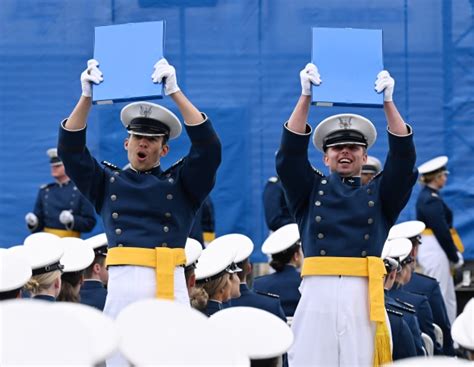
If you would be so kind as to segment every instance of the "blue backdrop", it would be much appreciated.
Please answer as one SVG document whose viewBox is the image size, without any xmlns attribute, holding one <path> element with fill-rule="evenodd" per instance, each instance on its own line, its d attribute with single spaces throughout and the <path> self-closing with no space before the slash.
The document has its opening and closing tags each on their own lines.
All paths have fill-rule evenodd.
<svg viewBox="0 0 474 367">
<path fill-rule="evenodd" d="M 298 71 L 311 59 L 311 26 L 367 28 L 383 29 L 385 66 L 396 79 L 395 100 L 401 112 L 414 129 L 419 164 L 437 155 L 448 154 L 451 174 L 443 195 L 455 213 L 455 223 L 467 247 L 466 258 L 474 258 L 474 166 L 472 162 L 474 139 L 472 120 L 474 113 L 474 2 L 467 0 L 354 0 L 350 1 L 334 0 L 195 0 L 168 1 L 134 0 L 1 0 L 0 8 L 0 142 L 4 159 L 0 173 L 0 246 L 6 247 L 20 243 L 28 233 L 24 224 L 24 214 L 32 209 L 39 185 L 51 181 L 45 150 L 56 144 L 59 122 L 70 113 L 80 94 L 79 75 L 92 55 L 94 26 L 157 20 L 166 20 L 165 54 L 176 68 L 180 86 L 194 103 L 211 117 L 223 143 L 223 161 L 212 196 L 216 210 L 217 234 L 239 232 L 250 236 L 258 248 L 267 234 L 262 211 L 262 189 L 268 177 L 274 174 L 274 153 L 278 146 L 283 122 L 288 118 L 300 92 Z M 118 118 L 122 104 L 111 106 L 95 106 L 89 120 L 88 143 L 94 155 L 119 165 L 127 163 L 122 144 L 125 133 Z M 312 108 L 310 119 L 313 126 L 327 115 L 349 111 L 363 114 L 375 121 L 380 138 L 370 153 L 383 159 L 386 152 L 385 122 L 382 109 Z M 188 138 L 184 135 L 172 144 L 171 152 L 162 165 L 166 167 L 185 154 L 189 146 Z M 418 186 L 400 220 L 413 219 Z M 315 166 L 322 169 L 321 156 L 311 147 L 311 158 Z M 263 259 L 258 249 L 252 257 L 256 261 Z M 162 103 L 176 112 L 169 98 Z M 93 232 L 101 231 L 100 223 Z"/>
</svg>

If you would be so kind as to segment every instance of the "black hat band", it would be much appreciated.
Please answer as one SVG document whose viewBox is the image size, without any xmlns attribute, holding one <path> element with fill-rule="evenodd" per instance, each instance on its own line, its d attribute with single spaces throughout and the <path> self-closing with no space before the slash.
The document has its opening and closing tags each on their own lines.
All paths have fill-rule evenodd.
<svg viewBox="0 0 474 367">
<path fill-rule="evenodd" d="M 366 147 L 368 146 L 367 139 L 360 132 L 353 130 L 339 130 L 329 135 L 324 139 L 323 144 L 323 148 L 325 151 L 328 147 L 332 146 L 346 143 L 347 144 L 355 144 L 362 145 Z"/>
<path fill-rule="evenodd" d="M 164 136 L 162 135 L 169 136 L 170 134 L 170 129 L 167 125 L 160 121 L 154 119 L 146 118 L 140 117 L 142 118 L 136 118 L 132 120 L 127 128 L 128 131 L 134 132 L 138 134 L 142 133 L 145 134 L 150 134 L 158 136 Z"/>
<path fill-rule="evenodd" d="M 377 173 L 378 171 L 377 167 L 373 165 L 363 165 L 362 168 L 362 172 L 365 173 Z"/>
<path fill-rule="evenodd" d="M 39 275 L 51 272 L 58 270 L 62 271 L 64 267 L 59 261 L 55 263 L 50 265 L 49 265 L 36 269 L 32 270 L 32 276 Z"/>
</svg>

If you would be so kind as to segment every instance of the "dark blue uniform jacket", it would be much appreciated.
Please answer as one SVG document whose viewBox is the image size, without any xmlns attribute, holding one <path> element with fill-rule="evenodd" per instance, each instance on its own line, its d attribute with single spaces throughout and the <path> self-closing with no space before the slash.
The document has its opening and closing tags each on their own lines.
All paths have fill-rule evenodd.
<svg viewBox="0 0 474 367">
<path fill-rule="evenodd" d="M 102 282 L 95 280 L 85 280 L 81 287 L 80 292 L 80 303 L 91 306 L 103 311 L 107 294 L 107 291 Z"/>
<path fill-rule="evenodd" d="M 267 226 L 271 231 L 275 231 L 283 226 L 291 223 L 295 223 L 295 219 L 290 214 L 281 182 L 277 177 L 271 177 L 267 182 L 264 188 L 263 197 L 264 213 Z"/>
</svg>

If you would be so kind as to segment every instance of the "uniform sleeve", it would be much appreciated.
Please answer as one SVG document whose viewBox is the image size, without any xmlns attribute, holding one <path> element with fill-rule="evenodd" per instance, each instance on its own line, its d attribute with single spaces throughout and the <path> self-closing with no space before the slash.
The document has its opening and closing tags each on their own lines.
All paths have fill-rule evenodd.
<svg viewBox="0 0 474 367">
<path fill-rule="evenodd" d="M 81 197 L 80 202 L 80 213 L 74 213 L 74 225 L 73 229 L 79 232 L 89 232 L 93 229 L 96 224 L 96 219 L 93 207 L 85 198 Z"/>
<path fill-rule="evenodd" d="M 426 203 L 422 209 L 425 224 L 429 228 L 431 228 L 436 238 L 451 262 L 456 263 L 458 259 L 456 247 L 451 236 L 449 226 L 445 218 L 443 204 L 440 198 L 431 197 Z"/>
<path fill-rule="evenodd" d="M 58 155 L 63 162 L 67 174 L 72 180 L 80 191 L 95 207 L 98 213 L 102 205 L 104 190 L 104 186 L 105 174 L 104 170 L 91 155 L 86 146 L 86 128 L 76 131 L 66 130 L 64 127 L 65 119 L 61 124 L 59 131 L 58 146 Z"/>
<path fill-rule="evenodd" d="M 398 337 L 402 348 L 399 348 L 397 359 L 416 357 L 417 355 L 414 339 L 406 322 L 401 318 L 401 325 L 399 335 Z M 395 354 L 394 357 L 395 360 Z"/>
<path fill-rule="evenodd" d="M 388 132 L 389 150 L 381 178 L 380 191 L 382 202 L 382 207 L 385 215 L 389 222 L 394 223 L 409 200 L 412 190 L 418 176 L 418 172 L 415 168 L 416 154 L 411 127 L 407 125 L 411 134 L 404 136 L 398 136 Z"/>
<path fill-rule="evenodd" d="M 181 171 L 181 180 L 182 186 L 196 207 L 199 207 L 208 195 L 214 186 L 216 177 L 216 173 L 221 161 L 221 143 L 207 116 L 203 115 L 205 119 L 203 123 L 196 125 L 185 125 L 186 130 L 191 141 L 191 147 L 189 152 L 184 161 Z"/>
<path fill-rule="evenodd" d="M 33 212 L 36 215 L 38 219 L 38 224 L 35 226 L 31 227 L 27 225 L 29 230 L 34 233 L 34 232 L 38 232 L 43 230 L 44 228 L 44 212 L 42 202 L 42 190 L 39 190 L 37 196 Z"/>
<path fill-rule="evenodd" d="M 295 220 L 291 217 L 289 213 L 288 208 L 282 187 L 277 183 L 267 182 L 264 190 L 263 197 L 265 219 L 267 225 L 270 230 L 275 231 L 279 228 L 287 224 L 295 222 Z"/>
<path fill-rule="evenodd" d="M 287 197 L 290 213 L 295 214 L 297 210 L 307 204 L 307 200 L 310 194 L 314 184 L 314 177 L 315 175 L 308 159 L 308 145 L 311 133 L 311 127 L 307 125 L 305 134 L 298 134 L 289 130 L 285 124 L 283 131 L 280 148 L 276 157 L 276 169 Z"/>
<path fill-rule="evenodd" d="M 202 206 L 202 217 L 201 222 L 203 231 L 206 232 L 215 232 L 215 220 L 214 207 L 210 197 L 207 197 Z"/>
<path fill-rule="evenodd" d="M 451 328 L 446 309 L 439 285 L 436 282 L 429 297 L 429 302 L 432 309 L 434 321 L 442 330 L 443 334 L 443 349 L 444 355 L 453 356 L 455 354 L 453 345 L 453 341 L 451 335 Z"/>
<path fill-rule="evenodd" d="M 437 355 L 442 354 L 441 346 L 436 343 L 436 339 L 433 324 L 434 323 L 432 311 L 430 306 L 426 297 L 421 303 L 417 311 L 419 314 L 419 319 L 421 331 L 425 333 L 433 340 L 434 348 L 434 354 Z"/>
</svg>

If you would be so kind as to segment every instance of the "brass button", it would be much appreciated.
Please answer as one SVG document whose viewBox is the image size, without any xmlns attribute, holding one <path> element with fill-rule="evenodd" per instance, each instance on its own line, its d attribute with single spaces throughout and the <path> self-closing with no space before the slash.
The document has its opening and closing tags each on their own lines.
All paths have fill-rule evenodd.
<svg viewBox="0 0 474 367">
<path fill-rule="evenodd" d="M 324 250 L 320 250 L 320 255 L 324 256 L 325 254 L 326 256 L 326 251 Z"/>
<path fill-rule="evenodd" d="M 49 188 L 45 188 L 47 189 L 44 191 L 49 192 Z"/>
<path fill-rule="evenodd" d="M 169 227 L 168 226 L 164 226 L 163 229 L 164 232 L 169 232 Z"/>
<path fill-rule="evenodd" d="M 111 177 L 110 180 L 111 183 L 114 183 L 115 181 L 115 177 Z"/>
<path fill-rule="evenodd" d="M 318 193 L 321 197 L 322 196 L 324 195 L 324 191 L 323 190 L 319 190 Z"/>
<path fill-rule="evenodd" d="M 365 240 L 369 240 L 370 236 L 369 234 L 365 234 L 364 237 Z"/>
<path fill-rule="evenodd" d="M 119 175 L 119 171 L 114 171 L 114 175 L 118 176 Z"/>
<path fill-rule="evenodd" d="M 320 201 L 316 201 L 315 204 L 315 206 L 319 206 L 317 207 L 321 206 L 321 202 Z"/>
<path fill-rule="evenodd" d="M 369 207 L 373 207 L 375 205 L 374 201 L 369 201 L 368 204 Z"/>
<path fill-rule="evenodd" d="M 49 198 L 48 197 L 48 195 L 45 195 L 45 199 Z"/>
<path fill-rule="evenodd" d="M 315 218 L 316 222 L 321 222 L 322 218 L 321 216 L 316 216 Z"/>
<path fill-rule="evenodd" d="M 75 185 L 73 189 L 74 191 L 78 190 L 76 186 Z"/>
<path fill-rule="evenodd" d="M 113 193 L 110 197 L 110 198 L 112 201 L 116 201 L 117 200 L 117 196 L 114 194 Z"/>
<path fill-rule="evenodd" d="M 325 179 L 324 178 L 321 182 L 321 184 L 327 184 L 327 180 Z"/>
<path fill-rule="evenodd" d="M 319 238 L 317 239 L 323 239 L 324 238 L 324 234 L 322 233 L 318 233 L 317 237 Z"/>
<path fill-rule="evenodd" d="M 164 241 L 161 245 L 161 247 L 166 247 L 169 245 L 165 242 Z"/>
<path fill-rule="evenodd" d="M 70 202 L 71 207 L 74 203 L 73 201 L 70 201 Z"/>
<path fill-rule="evenodd" d="M 172 200 L 173 199 L 173 195 L 171 194 L 167 194 L 166 198 L 169 200 Z"/>
<path fill-rule="evenodd" d="M 73 192 L 72 197 L 75 197 L 75 194 Z"/>
<path fill-rule="evenodd" d="M 368 256 L 367 255 L 367 253 L 365 250 L 361 252 L 361 256 L 364 257 Z"/>
<path fill-rule="evenodd" d="M 368 224 L 373 224 L 374 222 L 373 218 L 368 218 Z"/>
<path fill-rule="evenodd" d="M 368 187 L 367 192 L 369 195 L 372 193 L 372 190 L 369 188 Z"/>
<path fill-rule="evenodd" d="M 112 212 L 112 217 L 113 219 L 117 219 L 119 215 L 118 213 L 114 212 L 113 214 Z"/>
<path fill-rule="evenodd" d="M 171 217 L 171 213 L 170 212 L 166 212 L 165 215 L 166 218 L 170 218 Z"/>
<path fill-rule="evenodd" d="M 168 182 L 170 183 L 174 183 L 174 179 L 173 178 L 169 178 Z"/>
<path fill-rule="evenodd" d="M 123 244 L 119 243 L 121 244 L 116 245 L 119 247 L 123 247 Z"/>
<path fill-rule="evenodd" d="M 120 228 L 117 228 L 115 231 L 115 232 L 117 235 L 121 235 L 122 231 Z"/>
<path fill-rule="evenodd" d="M 168 178 L 172 175 L 168 173 L 169 174 L 166 174 L 167 179 Z"/>
</svg>

